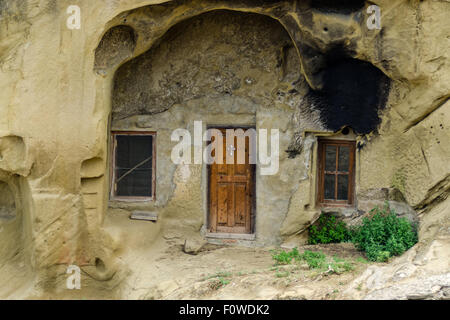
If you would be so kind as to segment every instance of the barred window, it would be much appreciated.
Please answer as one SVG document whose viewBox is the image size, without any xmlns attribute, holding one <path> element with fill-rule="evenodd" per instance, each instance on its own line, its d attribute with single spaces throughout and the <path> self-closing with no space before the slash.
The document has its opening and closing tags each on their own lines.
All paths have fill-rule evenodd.
<svg viewBox="0 0 450 320">
<path fill-rule="evenodd" d="M 112 181 L 112 190 L 111 194 L 113 199 L 135 199 L 150 200 L 154 199 L 155 191 L 155 143 L 156 133 L 152 132 L 113 132 L 113 141 L 114 145 L 113 150 Z"/>
</svg>

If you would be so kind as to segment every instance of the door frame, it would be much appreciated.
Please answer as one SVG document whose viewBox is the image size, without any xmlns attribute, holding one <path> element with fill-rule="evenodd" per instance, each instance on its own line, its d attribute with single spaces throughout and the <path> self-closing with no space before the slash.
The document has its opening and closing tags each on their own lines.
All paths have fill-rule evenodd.
<svg viewBox="0 0 450 320">
<path fill-rule="evenodd" d="M 207 182 L 207 189 L 206 202 L 207 206 L 206 215 L 206 223 L 207 235 L 211 237 L 226 238 L 241 238 L 247 240 L 254 240 L 255 236 L 256 216 L 256 174 L 257 172 L 256 167 L 256 163 L 252 169 L 252 175 L 253 179 L 252 188 L 253 195 L 251 204 L 250 227 L 250 233 L 243 233 L 245 234 L 237 233 L 210 232 L 211 220 L 211 213 L 210 211 L 211 207 L 210 203 L 211 199 L 210 191 L 211 187 L 211 165 L 206 164 Z M 244 130 L 252 128 L 256 130 L 256 125 L 226 125 L 222 124 L 220 125 L 207 125 L 205 129 L 244 129 Z"/>
</svg>

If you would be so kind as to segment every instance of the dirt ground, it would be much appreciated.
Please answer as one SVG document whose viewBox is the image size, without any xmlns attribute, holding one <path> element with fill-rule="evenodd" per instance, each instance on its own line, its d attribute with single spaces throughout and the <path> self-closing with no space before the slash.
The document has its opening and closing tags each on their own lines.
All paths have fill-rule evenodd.
<svg viewBox="0 0 450 320">
<path fill-rule="evenodd" d="M 125 286 L 122 290 L 121 298 L 128 299 L 305 299 L 340 299 L 345 287 L 364 271 L 370 264 L 354 247 L 350 242 L 341 244 L 317 245 L 306 245 L 298 247 L 300 254 L 305 250 L 324 252 L 329 258 L 336 257 L 343 259 L 352 266 L 353 270 L 345 271 L 339 274 L 326 270 L 310 269 L 306 263 L 296 262 L 286 265 L 277 265 L 272 256 L 276 248 L 256 248 L 208 245 L 195 255 L 183 253 L 182 245 L 177 244 L 169 245 L 158 252 L 152 252 L 151 256 L 141 255 L 134 265 L 139 267 L 133 271 Z"/>
<path fill-rule="evenodd" d="M 64 290 L 57 292 L 47 292 L 43 295 L 32 295 L 27 299 L 174 299 L 179 300 L 190 299 L 194 300 L 211 299 L 229 300 L 302 299 L 330 299 L 345 299 L 344 290 L 370 266 L 375 264 L 366 260 L 361 252 L 357 251 L 352 243 L 347 243 L 320 245 L 307 245 L 297 246 L 300 255 L 306 250 L 325 253 L 328 261 L 345 261 L 352 269 L 333 273 L 331 269 L 311 269 L 305 261 L 297 261 L 284 265 L 278 265 L 272 256 L 282 250 L 291 251 L 277 247 L 249 247 L 206 244 L 195 254 L 188 254 L 183 251 L 183 246 L 180 242 L 159 238 L 152 247 L 141 251 L 137 251 L 118 257 L 127 267 L 127 275 L 114 284 L 99 281 L 89 282 L 89 277 L 82 280 L 82 290 Z"/>
</svg>

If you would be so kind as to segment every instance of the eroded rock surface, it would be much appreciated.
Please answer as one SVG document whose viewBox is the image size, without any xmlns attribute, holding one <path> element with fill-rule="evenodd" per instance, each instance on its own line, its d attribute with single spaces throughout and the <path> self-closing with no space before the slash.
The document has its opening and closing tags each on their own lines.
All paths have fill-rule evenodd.
<svg viewBox="0 0 450 320">
<path fill-rule="evenodd" d="M 158 166 L 161 182 L 155 207 L 162 210 L 158 224 L 128 220 L 130 210 L 148 209 L 143 204 L 124 205 L 109 203 L 109 123 L 121 128 L 143 129 L 157 126 L 166 139 L 158 154 L 170 156 L 169 127 L 188 127 L 196 115 L 209 115 L 209 120 L 248 123 L 281 129 L 280 174 L 260 179 L 259 188 L 264 191 L 258 212 L 264 212 L 256 239 L 259 244 L 278 244 L 289 238 L 293 242 L 316 219 L 320 211 L 315 205 L 315 131 L 330 134 L 350 125 L 357 140 L 358 152 L 357 193 L 359 210 L 364 211 L 374 204 L 391 201 L 408 215 L 414 210 L 420 223 L 419 244 L 387 266 L 373 266 L 349 286 L 345 296 L 353 298 L 448 299 L 449 276 L 450 104 L 450 30 L 448 1 L 375 0 L 381 11 L 381 29 L 369 30 L 366 26 L 368 1 L 173 1 L 131 0 L 110 2 L 78 0 L 82 15 L 81 30 L 66 28 L 67 10 L 58 1 L 10 0 L 0 2 L 0 275 L 0 296 L 13 298 L 44 297 L 49 292 L 65 296 L 66 267 L 73 263 L 83 268 L 82 281 L 90 297 L 168 297 L 177 284 L 169 279 L 150 293 L 146 288 L 131 289 L 126 285 L 132 269 L 137 283 L 147 261 L 139 256 L 163 247 L 166 240 L 181 246 L 186 236 L 198 235 L 205 222 L 203 209 L 204 173 L 200 167 L 178 166 L 163 161 Z M 298 295 L 309 297 L 311 288 L 298 288 Z M 394 194 L 373 197 L 381 190 L 396 190 Z M 277 296 L 268 288 L 261 298 Z M 357 218 L 358 210 L 349 213 L 350 219 Z M 283 297 L 296 296 L 295 290 Z M 161 235 L 173 234 L 169 240 Z"/>
</svg>

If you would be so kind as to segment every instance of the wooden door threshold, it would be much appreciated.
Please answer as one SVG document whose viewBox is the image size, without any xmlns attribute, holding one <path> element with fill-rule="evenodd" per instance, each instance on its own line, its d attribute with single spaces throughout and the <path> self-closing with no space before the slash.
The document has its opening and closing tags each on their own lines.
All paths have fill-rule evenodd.
<svg viewBox="0 0 450 320">
<path fill-rule="evenodd" d="M 249 234 L 229 233 L 216 233 L 208 232 L 205 234 L 206 238 L 225 239 L 231 239 L 244 240 L 248 240 L 252 241 L 255 240 L 255 233 Z"/>
</svg>

